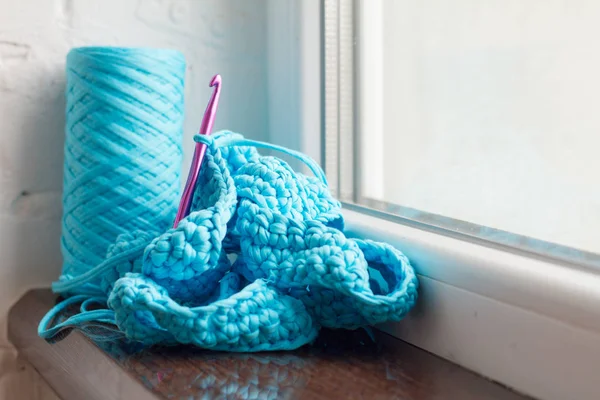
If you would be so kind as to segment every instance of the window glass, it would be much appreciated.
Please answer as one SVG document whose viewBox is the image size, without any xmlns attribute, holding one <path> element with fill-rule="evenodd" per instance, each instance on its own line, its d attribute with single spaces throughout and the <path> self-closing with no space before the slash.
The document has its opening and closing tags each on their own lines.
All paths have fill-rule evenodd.
<svg viewBox="0 0 600 400">
<path fill-rule="evenodd" d="M 491 235 L 518 243 L 529 237 L 593 253 L 600 253 L 600 26 L 600 2 L 594 0 L 375 0 L 365 2 L 357 9 L 358 33 L 356 81 L 360 89 L 357 104 L 360 119 L 356 191 L 360 190 L 358 201 L 411 217 L 434 219 L 450 228 L 467 226 L 484 234 L 488 228 L 498 229 Z M 461 220 L 475 225 L 461 224 Z"/>
</svg>

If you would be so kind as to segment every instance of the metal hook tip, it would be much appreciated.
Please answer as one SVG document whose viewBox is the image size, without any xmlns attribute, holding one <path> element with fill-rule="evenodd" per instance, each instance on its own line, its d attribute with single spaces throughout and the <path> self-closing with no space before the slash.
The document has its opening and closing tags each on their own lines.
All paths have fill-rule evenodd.
<svg viewBox="0 0 600 400">
<path fill-rule="evenodd" d="M 211 80 L 209 86 L 212 87 L 219 85 L 220 87 L 222 79 L 220 74 L 216 74 Z"/>
</svg>

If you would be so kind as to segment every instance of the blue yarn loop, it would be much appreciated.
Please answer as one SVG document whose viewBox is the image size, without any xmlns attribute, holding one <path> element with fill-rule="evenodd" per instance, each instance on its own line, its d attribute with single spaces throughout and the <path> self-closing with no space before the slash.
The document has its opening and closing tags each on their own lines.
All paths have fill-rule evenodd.
<svg viewBox="0 0 600 400">
<path fill-rule="evenodd" d="M 190 213 L 179 225 L 160 234 L 137 231 L 119 236 L 107 252 L 106 260 L 84 274 L 59 281 L 52 286 L 55 291 L 67 294 L 90 282 L 101 281 L 97 288 L 103 295 L 73 296 L 67 302 L 82 302 L 80 313 L 50 328 L 48 322 L 65 308 L 59 303 L 40 324 L 39 335 L 49 339 L 64 327 L 88 329 L 98 323 L 113 322 L 127 339 L 145 344 L 191 344 L 208 349 L 232 351 L 257 351 L 293 349 L 313 341 L 321 327 L 353 329 L 403 318 L 416 301 L 418 281 L 410 262 L 400 251 L 385 243 L 346 237 L 340 203 L 330 195 L 324 173 L 317 163 L 303 154 L 270 144 L 248 140 L 241 135 L 226 131 L 210 136 L 196 135 L 195 140 L 207 146 Z M 296 172 L 284 161 L 276 157 L 259 155 L 257 147 L 278 150 L 299 159 L 309 167 L 315 177 Z M 105 315 L 90 308 L 93 303 L 107 306 Z"/>
<path fill-rule="evenodd" d="M 303 162 L 323 184 L 327 186 L 328 184 L 325 173 L 322 169 L 313 159 L 302 153 L 280 146 L 265 142 L 245 139 L 241 134 L 234 133 L 226 134 L 223 133 L 212 136 L 198 134 L 194 136 L 194 141 L 216 148 L 235 146 L 251 146 L 280 151 L 285 154 L 289 155 Z"/>
<path fill-rule="evenodd" d="M 70 328 L 79 328 L 95 340 L 103 341 L 124 338 L 124 334 L 117 329 L 110 326 L 115 324 L 114 312 L 112 310 L 102 309 L 93 310 L 89 309 L 90 304 L 94 304 L 105 305 L 105 299 L 101 297 L 89 297 L 85 295 L 75 295 L 58 304 L 43 317 L 39 324 L 38 332 L 43 332 L 42 337 L 49 339 L 57 336 L 60 332 Z M 52 323 L 59 315 L 70 307 L 81 302 L 80 313 L 71 316 L 65 320 L 52 325 Z"/>
</svg>

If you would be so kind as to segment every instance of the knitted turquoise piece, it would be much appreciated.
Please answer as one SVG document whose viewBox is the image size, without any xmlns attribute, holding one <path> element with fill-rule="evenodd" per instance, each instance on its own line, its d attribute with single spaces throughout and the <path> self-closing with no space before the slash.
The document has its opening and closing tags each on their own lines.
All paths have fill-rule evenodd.
<svg viewBox="0 0 600 400">
<path fill-rule="evenodd" d="M 59 281 L 52 286 L 56 292 L 66 293 L 99 277 L 108 308 L 101 316 L 104 323 L 111 318 L 125 338 L 146 344 L 190 344 L 209 349 L 233 351 L 255 351 L 293 349 L 313 341 L 321 327 L 354 329 L 363 326 L 402 319 L 416 302 L 418 282 L 415 273 L 408 260 L 402 253 L 388 244 L 346 237 L 340 203 L 330 195 L 324 173 L 316 163 L 302 154 L 265 143 L 250 141 L 232 132 L 221 132 L 211 136 L 196 135 L 195 140 L 207 144 L 207 151 L 193 199 L 192 211 L 177 227 L 160 234 L 139 231 L 120 236 L 109 250 L 105 261 L 83 275 L 67 282 Z M 99 322 L 93 311 L 83 312 L 49 329 L 48 325 L 54 311 L 39 326 L 39 334 L 47 339 L 66 327 L 86 328 Z M 305 162 L 315 176 L 311 177 L 296 172 L 280 158 L 261 156 L 255 147 L 264 147 L 282 151 Z"/>
<path fill-rule="evenodd" d="M 67 56 L 67 98 L 62 232 L 61 244 L 64 262 L 61 280 L 68 281 L 87 272 L 105 259 L 107 250 L 119 235 L 139 230 L 144 232 L 163 231 L 171 224 L 178 201 L 182 153 L 181 142 L 182 138 L 185 61 L 181 53 L 171 50 L 103 47 L 85 47 L 72 49 Z M 98 293 L 99 279 L 89 279 L 87 284 L 73 287 L 71 293 Z"/>
</svg>

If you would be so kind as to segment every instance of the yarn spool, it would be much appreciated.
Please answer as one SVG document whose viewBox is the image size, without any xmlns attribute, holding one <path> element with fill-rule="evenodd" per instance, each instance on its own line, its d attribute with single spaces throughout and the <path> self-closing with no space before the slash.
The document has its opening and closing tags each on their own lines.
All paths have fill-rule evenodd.
<svg viewBox="0 0 600 400">
<path fill-rule="evenodd" d="M 105 259 L 107 249 L 120 234 L 141 230 L 146 232 L 163 231 L 172 224 L 178 205 L 182 156 L 182 141 L 185 59 L 181 53 L 173 50 L 101 47 L 85 47 L 72 49 L 67 57 L 67 91 L 62 230 L 61 247 L 64 261 L 61 280 L 69 280 L 82 274 L 99 264 Z M 97 279 L 71 294 L 86 292 L 98 285 Z"/>
</svg>

